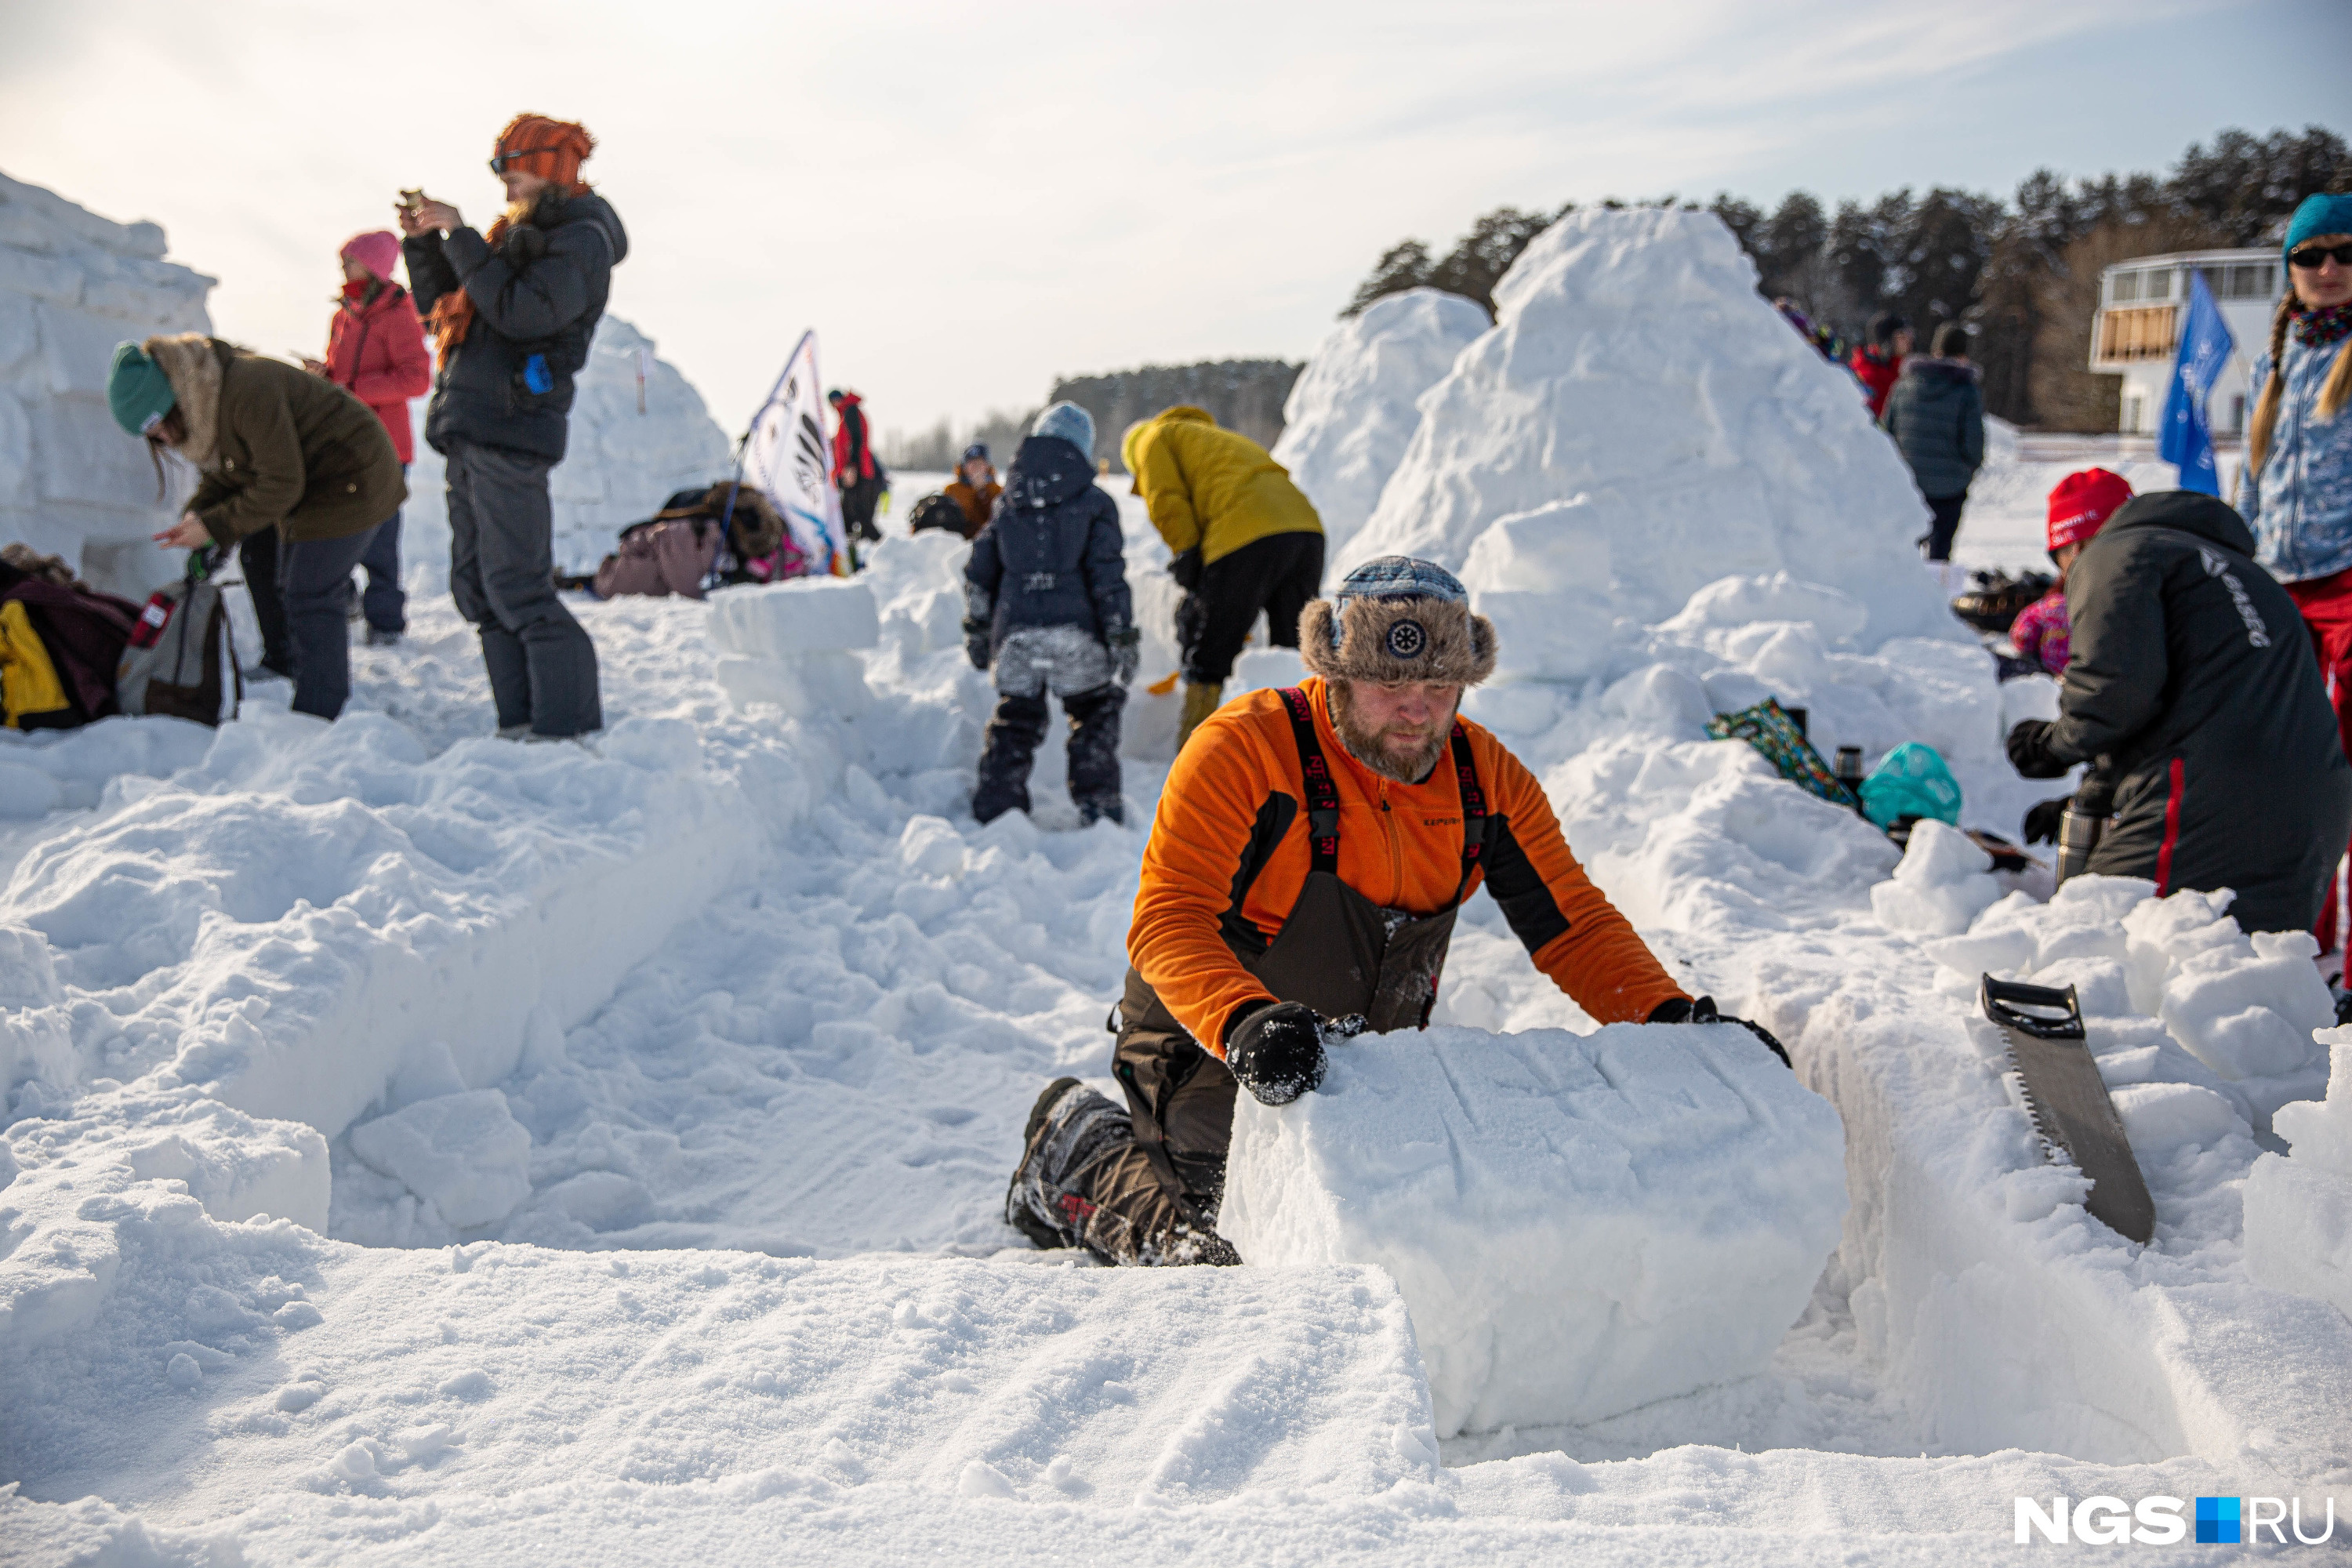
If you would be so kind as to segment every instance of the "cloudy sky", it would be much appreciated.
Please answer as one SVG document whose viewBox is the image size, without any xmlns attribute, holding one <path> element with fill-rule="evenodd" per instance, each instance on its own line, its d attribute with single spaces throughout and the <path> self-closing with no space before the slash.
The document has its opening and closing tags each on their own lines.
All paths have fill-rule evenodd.
<svg viewBox="0 0 2352 1568">
<path fill-rule="evenodd" d="M 863 389 L 885 429 L 1037 403 L 1055 375 L 1223 356 L 1306 355 L 1381 249 L 1407 235 L 1444 246 L 1486 208 L 1728 191 L 1765 203 L 1799 185 L 1832 199 L 1941 184 L 2004 193 L 2042 164 L 2073 174 L 2163 167 L 2218 129 L 2351 125 L 2352 5 L 2344 0 L 2041 0 L 1449 4 L 992 5 L 612 3 L 356 5 L 268 0 L 0 0 L 0 168 L 113 217 L 164 224 L 176 258 L 220 279 L 211 307 L 222 333 L 276 353 L 320 343 L 341 240 L 387 221 L 394 190 L 418 184 L 486 224 L 500 200 L 484 163 L 498 127 L 522 108 L 584 121 L 603 144 L 588 169 L 634 237 L 612 298 L 703 391 L 722 426 L 740 426 L 804 324 L 819 328 L 828 378 Z"/>
</svg>

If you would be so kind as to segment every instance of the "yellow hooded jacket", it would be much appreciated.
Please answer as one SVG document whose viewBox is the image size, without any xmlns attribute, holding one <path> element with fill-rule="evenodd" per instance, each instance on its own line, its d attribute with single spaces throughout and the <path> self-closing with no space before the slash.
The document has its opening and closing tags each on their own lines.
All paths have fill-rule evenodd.
<svg viewBox="0 0 2352 1568">
<path fill-rule="evenodd" d="M 1287 532 L 1323 531 L 1314 507 L 1265 448 L 1238 433 L 1218 427 L 1205 409 L 1178 405 L 1130 427 L 1123 439 L 1123 458 L 1134 480 L 1132 492 L 1145 499 L 1153 523 L 1171 549 L 1179 554 L 1198 547 L 1204 566 L 1261 538 Z"/>
</svg>

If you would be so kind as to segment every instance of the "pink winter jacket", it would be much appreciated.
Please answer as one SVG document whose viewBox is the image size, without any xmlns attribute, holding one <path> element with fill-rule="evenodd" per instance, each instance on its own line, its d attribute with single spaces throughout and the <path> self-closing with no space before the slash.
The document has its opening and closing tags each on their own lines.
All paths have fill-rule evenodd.
<svg viewBox="0 0 2352 1568">
<path fill-rule="evenodd" d="M 599 599 L 625 595 L 661 596 L 675 595 L 695 599 L 704 597 L 701 585 L 717 555 L 721 531 L 716 520 L 688 518 L 634 526 L 620 537 L 615 552 L 604 558 L 596 574 L 593 589 Z"/>
</svg>

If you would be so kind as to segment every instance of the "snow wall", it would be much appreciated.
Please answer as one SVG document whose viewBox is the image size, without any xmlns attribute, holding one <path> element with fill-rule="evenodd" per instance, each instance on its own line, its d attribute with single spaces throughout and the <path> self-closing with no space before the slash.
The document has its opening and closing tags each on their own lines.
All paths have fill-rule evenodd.
<svg viewBox="0 0 2352 1568">
<path fill-rule="evenodd" d="M 1290 393 L 1285 409 L 1285 428 L 1272 453 L 1318 509 L 1327 535 L 1327 557 L 1339 552 L 1372 514 L 1384 487 L 1402 458 L 1420 422 L 1419 398 L 1449 372 L 1460 352 L 1492 325 L 1485 310 L 1470 300 L 1435 289 L 1418 288 L 1382 298 L 1335 328 L 1317 351 Z"/>
<path fill-rule="evenodd" d="M 153 548 L 149 537 L 167 521 L 175 493 L 158 499 L 155 476 L 142 443 L 127 438 L 110 416 L 103 391 L 114 346 L 158 332 L 211 331 L 205 300 L 215 279 L 167 260 L 164 231 L 154 223 L 115 224 L 46 189 L 0 175 L 0 542 L 20 541 L 74 563 L 97 584 L 136 598 L 175 574 L 179 558 Z"/>
<path fill-rule="evenodd" d="M 1757 292 L 1757 273 L 1718 218 L 1699 211 L 1595 209 L 1571 214 L 1534 239 L 1496 288 L 1497 321 L 1423 398 L 1422 421 L 1368 524 L 1334 555 L 1335 572 L 1391 552 L 1426 557 L 1462 573 L 1473 589 L 1545 589 L 1554 620 L 1566 595 L 1582 619 L 1657 621 L 1682 606 L 1698 588 L 1730 574 L 1789 574 L 1871 601 L 1866 625 L 1853 629 L 1872 643 L 1907 634 L 1948 635 L 1953 624 L 1913 548 L 1928 518 L 1902 459 L 1856 401 L 1852 380 L 1807 346 Z M 1538 559 L 1553 567 L 1537 583 L 1515 582 L 1505 563 Z M 1472 546 L 1511 519 L 1519 522 L 1476 556 Z"/>
<path fill-rule="evenodd" d="M 563 573 L 588 573 L 613 549 L 621 527 L 651 516 L 674 491 L 728 479 L 732 468 L 732 440 L 711 416 L 700 395 L 677 367 L 655 354 L 656 342 L 620 317 L 608 313 L 599 322 L 588 363 L 577 379 L 566 457 L 551 473 L 555 563 Z M 403 574 L 412 593 L 446 593 L 450 558 L 444 460 L 423 438 L 427 396 L 411 405 L 416 437 L 403 527 Z M 644 408 L 638 403 L 640 371 L 644 374 Z"/>
</svg>

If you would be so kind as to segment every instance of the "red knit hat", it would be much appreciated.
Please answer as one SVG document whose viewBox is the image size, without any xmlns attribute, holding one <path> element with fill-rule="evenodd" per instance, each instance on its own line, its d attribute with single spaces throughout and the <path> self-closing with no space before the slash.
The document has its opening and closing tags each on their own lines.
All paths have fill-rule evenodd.
<svg viewBox="0 0 2352 1568">
<path fill-rule="evenodd" d="M 2047 538 L 2049 551 L 2053 556 L 2063 546 L 2085 542 L 2135 494 L 2126 480 L 2116 473 L 2095 467 L 2066 475 L 2051 492 L 2048 500 Z"/>
</svg>

